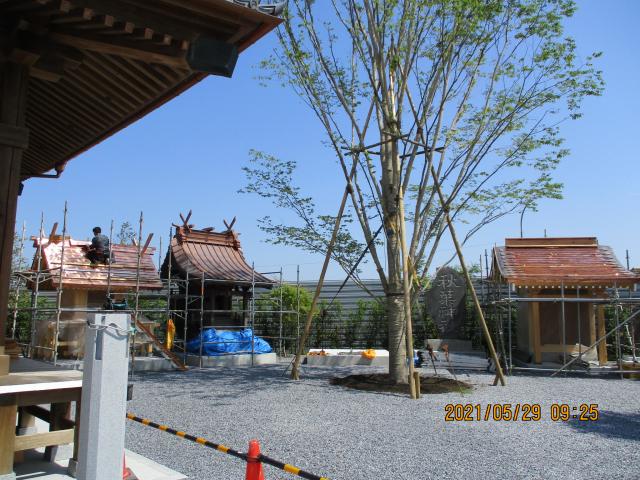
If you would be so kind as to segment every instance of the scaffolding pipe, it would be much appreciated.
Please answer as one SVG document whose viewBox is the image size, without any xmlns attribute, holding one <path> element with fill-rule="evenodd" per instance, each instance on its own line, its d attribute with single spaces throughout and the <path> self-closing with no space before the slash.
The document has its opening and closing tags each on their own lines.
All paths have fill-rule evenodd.
<svg viewBox="0 0 640 480">
<path fill-rule="evenodd" d="M 199 359 L 199 368 L 203 368 L 203 357 L 202 359 L 203 351 L 204 313 L 205 279 L 205 275 L 204 270 L 201 274 L 200 297 L 200 313 L 199 317 L 200 331 Z"/>
<path fill-rule="evenodd" d="M 251 302 L 251 311 L 250 315 L 251 329 L 251 366 L 254 367 L 255 339 L 255 266 L 253 261 L 252 264 L 252 275 Z"/>
<path fill-rule="evenodd" d="M 282 341 L 283 331 L 283 275 L 282 266 L 279 273 L 279 291 L 280 295 L 279 314 L 279 334 L 280 338 L 279 343 L 279 355 L 283 357 L 283 343 Z"/>
<path fill-rule="evenodd" d="M 15 340 L 16 336 L 16 326 L 21 286 L 20 278 L 17 281 L 15 293 L 15 299 L 13 311 L 12 330 L 12 339 Z M 18 257 L 19 259 L 18 270 L 22 270 L 25 237 L 26 227 L 26 222 L 23 222 L 20 245 Z"/>
<path fill-rule="evenodd" d="M 113 243 L 113 236 L 114 222 L 112 218 L 110 225 L 109 242 L 109 257 L 108 261 L 107 284 L 107 297 L 109 304 L 112 301 L 111 296 L 111 270 Z"/>
<path fill-rule="evenodd" d="M 35 337 L 36 333 L 36 328 L 37 308 L 39 293 L 41 269 L 42 249 L 44 218 L 43 212 L 41 212 L 38 247 L 36 255 L 37 257 L 37 264 L 36 279 L 33 291 L 31 297 L 31 336 L 31 348 L 29 352 L 30 357 L 33 359 L 33 351 L 36 341 Z"/>
<path fill-rule="evenodd" d="M 67 214 L 68 210 L 67 201 L 65 201 L 64 208 L 63 221 L 62 242 L 61 251 L 60 268 L 58 276 L 58 284 L 56 306 L 57 310 L 55 327 L 53 360 L 54 366 L 57 365 L 58 348 L 59 338 L 59 332 L 61 312 L 60 310 L 61 306 L 63 287 L 64 258 L 65 252 L 66 233 L 67 225 Z"/>
<path fill-rule="evenodd" d="M 620 327 L 624 326 L 637 317 L 640 313 L 640 309 L 638 309 L 628 317 L 622 323 L 618 323 L 615 328 L 606 333 L 598 339 L 584 351 L 584 355 L 595 348 L 610 335 L 618 331 Z M 579 359 L 576 357 L 570 361 L 564 364 L 560 369 L 556 370 L 552 377 L 563 371 Z"/>
<path fill-rule="evenodd" d="M 563 350 L 563 364 L 566 364 L 566 324 L 565 307 L 564 282 L 561 282 L 561 318 L 562 322 L 561 329 L 562 327 Z"/>
<path fill-rule="evenodd" d="M 188 332 L 188 326 L 189 304 L 188 306 L 189 298 L 189 272 L 187 269 L 186 274 L 185 288 L 184 303 L 184 324 L 183 328 L 184 334 L 184 363 L 186 363 L 186 359 L 187 353 L 186 348 Z"/>
<path fill-rule="evenodd" d="M 511 295 L 511 284 L 508 284 L 508 295 L 509 299 L 508 308 L 508 351 L 509 351 L 508 366 L 509 374 L 512 375 L 513 363 L 512 354 L 513 350 L 512 341 L 512 318 Z"/>
<path fill-rule="evenodd" d="M 139 299 L 140 277 L 141 255 L 142 242 L 141 241 L 142 237 L 143 219 L 143 213 L 141 210 L 139 220 L 139 227 L 137 245 L 137 261 L 136 276 L 135 297 L 134 327 L 132 335 L 131 373 L 132 379 L 135 372 L 136 341 L 136 337 L 139 309 Z"/>
<path fill-rule="evenodd" d="M 620 337 L 620 330 L 619 311 L 622 307 L 617 304 L 613 307 L 615 311 L 614 314 L 616 325 L 616 329 L 615 338 L 616 342 L 615 345 L 617 357 L 617 362 L 619 370 L 622 370 L 622 351 Z M 618 289 L 616 283 L 615 288 L 615 293 L 616 299 L 618 296 Z M 624 377 L 621 373 L 621 379 Z"/>
</svg>

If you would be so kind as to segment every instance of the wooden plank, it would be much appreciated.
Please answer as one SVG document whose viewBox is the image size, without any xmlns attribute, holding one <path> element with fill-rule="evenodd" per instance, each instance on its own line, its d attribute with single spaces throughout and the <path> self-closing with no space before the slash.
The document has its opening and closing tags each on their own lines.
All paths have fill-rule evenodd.
<svg viewBox="0 0 640 480">
<path fill-rule="evenodd" d="M 48 432 L 19 436 L 15 437 L 14 451 L 19 451 L 44 447 L 49 447 L 73 443 L 74 439 L 74 429 L 65 429 Z"/>
<path fill-rule="evenodd" d="M 10 405 L 6 406 L 0 406 L 0 447 L 0 475 L 12 474 L 13 470 L 14 444 L 15 440 L 15 432 L 17 412 L 17 407 L 14 405 Z"/>
</svg>

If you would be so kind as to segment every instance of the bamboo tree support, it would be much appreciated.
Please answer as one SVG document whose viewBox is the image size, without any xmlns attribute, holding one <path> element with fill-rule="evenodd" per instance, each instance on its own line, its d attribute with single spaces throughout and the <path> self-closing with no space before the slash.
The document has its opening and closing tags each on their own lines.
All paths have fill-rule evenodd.
<svg viewBox="0 0 640 480">
<path fill-rule="evenodd" d="M 352 167 L 335 222 L 332 234 L 327 250 L 321 272 L 307 316 L 304 330 L 299 342 L 291 373 L 291 379 L 295 380 L 299 380 L 299 369 L 302 357 L 310 332 L 314 312 L 324 281 L 326 273 L 336 241 L 347 200 L 353 189 L 351 184 L 357 165 L 357 160 L 355 157 Z"/>
<path fill-rule="evenodd" d="M 449 207 L 445 199 L 439 182 L 437 173 L 433 165 L 430 166 L 431 173 L 433 180 L 444 214 L 464 275 L 468 286 L 471 292 L 473 301 L 490 354 L 490 355 L 496 366 L 496 376 L 493 383 L 494 387 L 499 380 L 502 386 L 506 385 L 504 375 L 488 328 L 485 319 L 480 303 L 475 290 L 468 270 L 465 261 L 459 241 L 449 213 Z"/>
<path fill-rule="evenodd" d="M 403 261 L 403 293 L 406 327 L 405 331 L 406 343 L 406 355 L 409 370 L 408 377 L 409 391 L 411 399 L 415 399 L 419 398 L 419 392 L 416 391 L 416 387 L 415 374 L 415 370 L 413 358 L 413 343 L 411 299 L 411 288 L 409 272 L 409 260 L 406 242 L 406 226 L 404 210 L 404 197 L 402 192 L 403 188 L 400 185 L 398 198 L 401 248 Z"/>
</svg>

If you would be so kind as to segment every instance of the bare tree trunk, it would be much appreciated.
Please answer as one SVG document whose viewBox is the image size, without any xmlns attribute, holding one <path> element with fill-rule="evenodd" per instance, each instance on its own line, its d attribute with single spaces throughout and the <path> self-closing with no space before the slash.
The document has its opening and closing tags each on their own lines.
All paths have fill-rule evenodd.
<svg viewBox="0 0 640 480">
<path fill-rule="evenodd" d="M 389 376 L 391 381 L 397 384 L 408 382 L 408 371 L 406 359 L 405 314 L 402 289 L 402 283 L 389 284 L 389 290 L 386 295 L 386 308 L 388 329 L 389 345 Z"/>
<path fill-rule="evenodd" d="M 408 382 L 408 373 L 406 361 L 406 331 L 404 302 L 403 275 L 401 260 L 400 229 L 398 213 L 398 202 L 397 187 L 399 180 L 399 164 L 394 156 L 397 156 L 397 141 L 391 140 L 381 146 L 381 158 L 383 169 L 381 181 L 384 209 L 386 213 L 385 226 L 387 241 L 386 245 L 388 264 L 386 298 L 386 309 L 388 326 L 389 374 L 390 380 L 397 384 Z M 380 135 L 384 138 L 385 134 Z"/>
</svg>

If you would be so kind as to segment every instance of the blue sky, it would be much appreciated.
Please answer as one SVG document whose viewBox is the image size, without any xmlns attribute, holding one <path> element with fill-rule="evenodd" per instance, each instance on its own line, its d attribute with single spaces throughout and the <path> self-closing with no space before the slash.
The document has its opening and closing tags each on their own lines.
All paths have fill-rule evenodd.
<svg viewBox="0 0 640 480">
<path fill-rule="evenodd" d="M 69 205 L 68 231 L 75 238 L 86 238 L 95 224 L 107 229 L 112 218 L 118 224 L 125 220 L 137 225 L 140 210 L 144 212 L 144 237 L 151 232 L 166 245 L 171 223 L 180 221 L 178 214 L 193 209 L 192 221 L 199 227 L 211 226 L 224 230 L 223 220 L 236 217 L 245 255 L 260 271 L 284 269 L 285 278 L 295 279 L 296 265 L 300 265 L 302 279 L 317 278 L 323 258 L 290 248 L 267 244 L 255 220 L 267 214 L 286 221 L 288 215 L 274 210 L 269 202 L 236 192 L 246 183 L 241 167 L 247 164 L 249 149 L 257 149 L 288 159 L 296 159 L 300 165 L 297 180 L 304 191 L 314 196 L 321 211 L 335 213 L 344 187 L 329 150 L 322 145 L 323 133 L 315 118 L 291 91 L 273 86 L 266 88 L 259 85 L 257 64 L 273 50 L 276 38 L 270 35 L 241 55 L 233 79 L 210 77 L 176 99 L 71 162 L 59 180 L 32 179 L 27 182 L 19 204 L 17 229 L 26 221 L 28 235 L 36 235 L 42 211 L 45 218 L 45 230 L 61 219 L 65 199 Z M 549 236 L 597 236 L 601 243 L 612 246 L 622 262 L 627 248 L 633 265 L 640 265 L 640 227 L 634 215 L 640 202 L 640 165 L 637 159 L 638 129 L 640 57 L 635 40 L 640 9 L 640 2 L 582 0 L 577 13 L 567 25 L 567 32 L 575 37 L 581 56 L 600 50 L 605 52 L 596 65 L 603 70 L 607 89 L 602 97 L 586 99 L 581 120 L 566 123 L 561 127 L 571 154 L 556 171 L 555 178 L 565 184 L 564 200 L 543 202 L 538 212 L 525 215 L 525 236 L 542 236 L 546 228 Z M 491 225 L 469 241 L 464 251 L 469 261 L 476 262 L 483 251 L 511 236 L 519 236 L 519 218 L 513 215 Z M 435 261 L 436 266 L 454 252 L 446 242 Z M 345 273 L 333 265 L 327 278 L 342 279 Z M 376 278 L 372 265 L 365 265 L 362 277 Z"/>
</svg>

